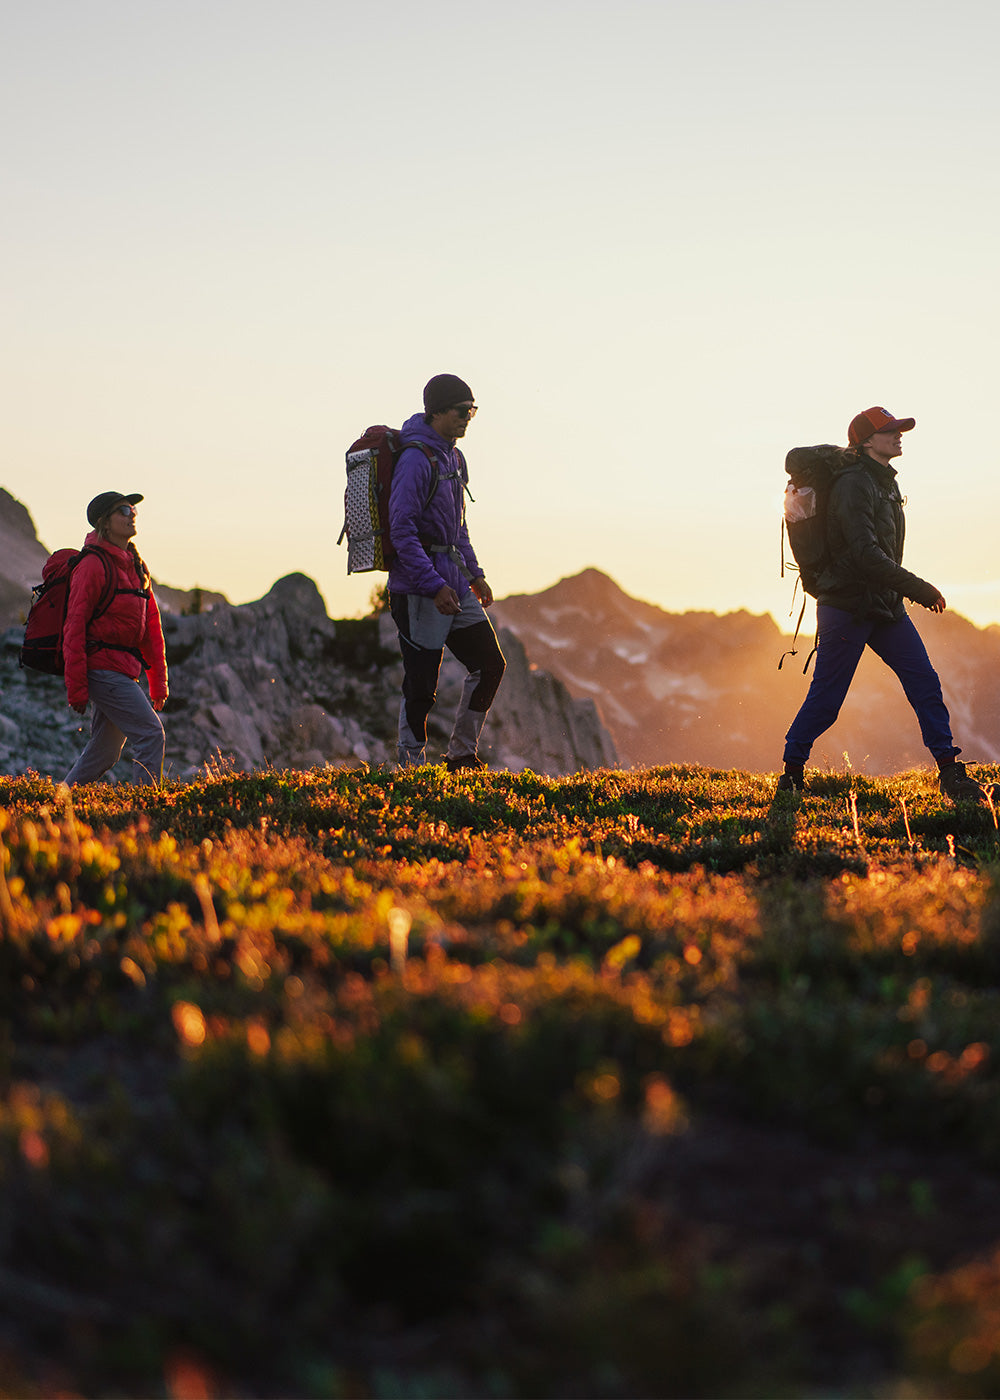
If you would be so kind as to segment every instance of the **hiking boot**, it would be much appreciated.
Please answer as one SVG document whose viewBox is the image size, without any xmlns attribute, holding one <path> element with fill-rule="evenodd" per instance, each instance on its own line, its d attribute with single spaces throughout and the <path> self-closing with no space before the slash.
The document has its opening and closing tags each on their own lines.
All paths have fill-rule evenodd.
<svg viewBox="0 0 1000 1400">
<path fill-rule="evenodd" d="M 488 766 L 486 761 L 474 755 L 466 755 L 455 757 L 447 757 L 446 762 L 447 770 L 451 773 L 468 770 L 485 770 Z"/>
<path fill-rule="evenodd" d="M 786 772 L 780 774 L 776 789 L 776 793 L 802 793 L 805 789 L 804 773 Z"/>
<path fill-rule="evenodd" d="M 968 775 L 966 766 L 963 762 L 953 761 L 941 767 L 939 775 L 940 791 L 954 803 L 967 802 L 986 807 L 990 806 L 990 797 L 984 787 Z"/>
</svg>

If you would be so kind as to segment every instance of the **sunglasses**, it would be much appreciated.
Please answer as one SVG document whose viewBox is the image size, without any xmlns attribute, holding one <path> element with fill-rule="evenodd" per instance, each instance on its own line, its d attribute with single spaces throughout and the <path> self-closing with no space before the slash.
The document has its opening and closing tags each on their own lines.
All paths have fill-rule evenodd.
<svg viewBox="0 0 1000 1400">
<path fill-rule="evenodd" d="M 121 505 L 115 509 L 114 513 L 129 517 L 130 518 L 136 518 L 137 513 L 135 508 L 130 505 Z"/>
<path fill-rule="evenodd" d="M 474 417 L 478 410 L 476 404 L 466 405 L 454 405 L 452 410 L 465 418 L 470 419 Z"/>
</svg>

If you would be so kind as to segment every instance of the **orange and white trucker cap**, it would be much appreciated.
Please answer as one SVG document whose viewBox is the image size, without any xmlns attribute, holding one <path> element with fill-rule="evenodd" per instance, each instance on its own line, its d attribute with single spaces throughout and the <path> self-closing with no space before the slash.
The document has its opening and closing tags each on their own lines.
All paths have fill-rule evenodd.
<svg viewBox="0 0 1000 1400">
<path fill-rule="evenodd" d="M 874 434 L 883 431 L 897 431 L 904 432 L 912 430 L 915 425 L 915 418 L 897 419 L 882 407 L 872 407 L 859 414 L 851 421 L 848 431 L 848 441 L 850 446 L 860 446 Z"/>
</svg>

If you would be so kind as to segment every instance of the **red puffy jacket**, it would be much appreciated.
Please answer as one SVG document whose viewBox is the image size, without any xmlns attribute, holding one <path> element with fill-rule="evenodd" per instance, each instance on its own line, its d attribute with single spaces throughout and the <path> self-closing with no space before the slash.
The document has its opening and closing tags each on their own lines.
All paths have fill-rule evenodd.
<svg viewBox="0 0 1000 1400">
<path fill-rule="evenodd" d="M 146 669 L 151 702 L 164 701 L 168 693 L 165 648 L 158 606 L 135 554 L 100 538 L 95 531 L 87 535 L 84 545 L 102 550 L 114 568 L 117 591 L 107 610 L 90 622 L 105 590 L 106 572 L 101 559 L 85 554 L 72 572 L 63 638 L 67 695 L 70 705 L 84 705 L 89 698 L 88 671 L 94 669 L 115 670 L 136 679 Z M 87 648 L 97 642 L 115 643 L 132 651 L 106 647 Z"/>
</svg>

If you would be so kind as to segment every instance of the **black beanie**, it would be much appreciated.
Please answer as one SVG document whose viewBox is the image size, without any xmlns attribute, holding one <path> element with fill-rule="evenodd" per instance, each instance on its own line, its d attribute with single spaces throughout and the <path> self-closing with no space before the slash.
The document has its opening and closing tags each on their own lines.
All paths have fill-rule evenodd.
<svg viewBox="0 0 1000 1400">
<path fill-rule="evenodd" d="M 424 387 L 423 394 L 424 410 L 429 415 L 444 412 L 459 403 L 474 400 L 474 395 L 470 387 L 459 377 L 449 374 L 442 374 L 432 377 Z"/>
</svg>

